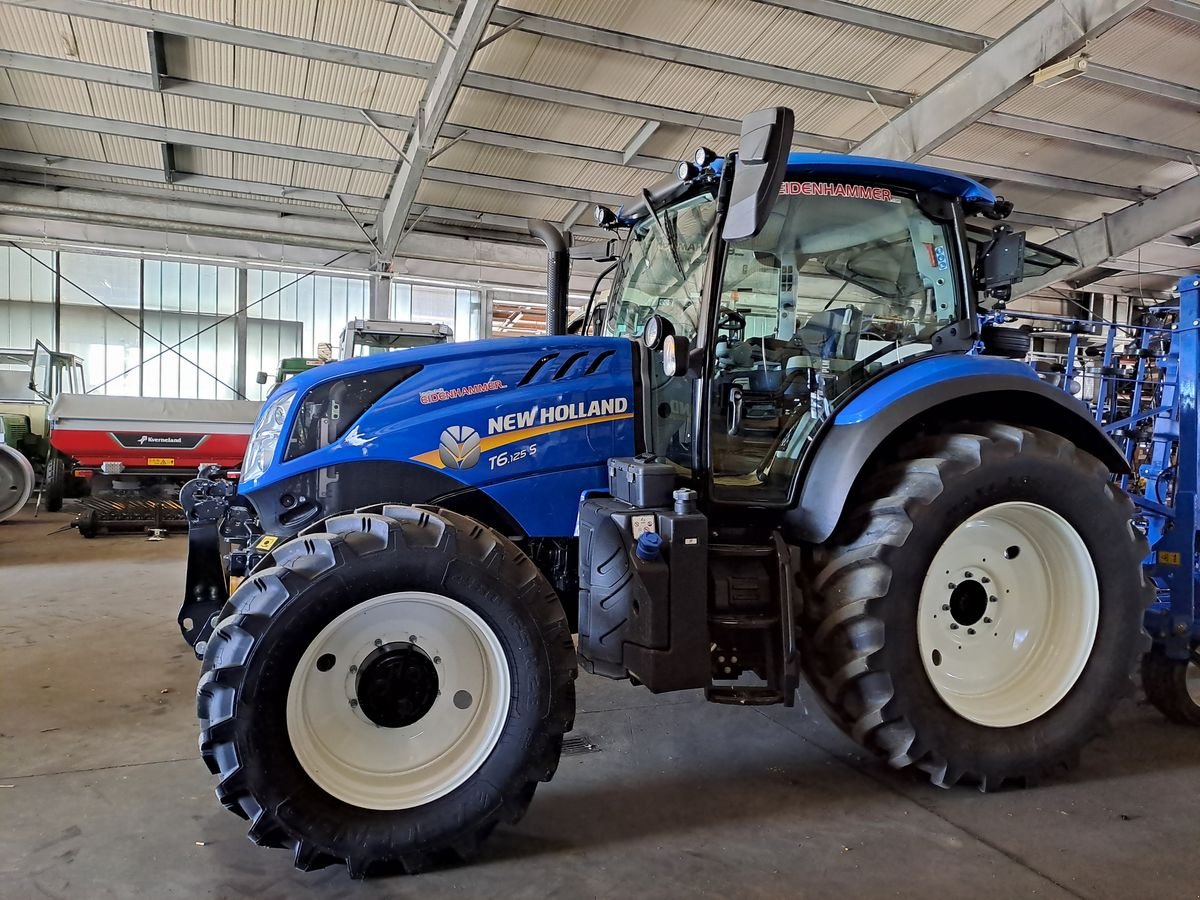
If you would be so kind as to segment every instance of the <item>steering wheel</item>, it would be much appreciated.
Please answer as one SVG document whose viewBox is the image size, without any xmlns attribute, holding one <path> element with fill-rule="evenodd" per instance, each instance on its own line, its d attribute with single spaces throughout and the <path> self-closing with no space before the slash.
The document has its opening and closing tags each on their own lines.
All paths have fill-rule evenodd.
<svg viewBox="0 0 1200 900">
<path fill-rule="evenodd" d="M 718 330 L 725 329 L 733 331 L 744 331 L 746 324 L 746 317 L 732 308 L 721 306 L 719 312 L 719 314 L 716 326 Z"/>
</svg>

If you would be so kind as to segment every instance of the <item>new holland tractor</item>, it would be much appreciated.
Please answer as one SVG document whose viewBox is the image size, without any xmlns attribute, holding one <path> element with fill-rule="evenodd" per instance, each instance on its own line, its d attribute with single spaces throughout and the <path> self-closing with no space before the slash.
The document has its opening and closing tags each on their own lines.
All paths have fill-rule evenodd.
<svg viewBox="0 0 1200 900">
<path fill-rule="evenodd" d="M 1129 471 L 1124 457 L 1080 403 L 1011 358 L 1022 336 L 979 325 L 979 305 L 1007 294 L 1025 266 L 1055 264 L 1004 225 L 968 226 L 970 217 L 1001 219 L 1011 207 L 978 182 L 944 171 L 872 158 L 789 153 L 792 112 L 773 108 L 746 117 L 738 151 L 720 159 L 705 150 L 619 211 L 597 210 L 597 222 L 612 228 L 617 264 L 600 334 L 565 335 L 565 244 L 551 245 L 550 335 L 430 347 L 333 363 L 290 378 L 262 410 L 237 482 L 210 471 L 183 490 L 192 543 L 181 627 L 204 661 L 198 691 L 201 750 L 225 806 L 247 820 L 255 843 L 289 850 L 302 870 L 343 863 L 355 877 L 471 858 L 496 825 L 515 822 L 554 770 L 574 716 L 576 670 L 631 681 L 656 692 L 702 689 L 713 703 L 790 704 L 805 677 L 844 731 L 891 766 L 923 769 L 936 785 L 1024 783 L 1072 763 L 1126 687 L 1144 640 L 1140 617 L 1152 596 L 1139 565 L 1148 549 L 1113 478 Z"/>
</svg>

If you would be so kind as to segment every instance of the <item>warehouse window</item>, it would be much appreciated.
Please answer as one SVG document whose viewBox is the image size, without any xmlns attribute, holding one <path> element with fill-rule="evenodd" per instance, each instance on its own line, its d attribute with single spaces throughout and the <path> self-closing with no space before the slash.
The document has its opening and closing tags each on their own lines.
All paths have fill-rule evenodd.
<svg viewBox="0 0 1200 900">
<path fill-rule="evenodd" d="M 390 315 L 391 320 L 447 325 L 454 331 L 454 341 L 472 340 L 490 336 L 483 331 L 482 320 L 482 299 L 479 291 L 461 287 L 412 284 L 393 280 Z"/>
<path fill-rule="evenodd" d="M 54 342 L 54 277 L 55 255 L 53 251 L 5 245 L 0 245 L 0 347 L 16 349 L 31 349 L 39 339 L 50 347 Z"/>
</svg>

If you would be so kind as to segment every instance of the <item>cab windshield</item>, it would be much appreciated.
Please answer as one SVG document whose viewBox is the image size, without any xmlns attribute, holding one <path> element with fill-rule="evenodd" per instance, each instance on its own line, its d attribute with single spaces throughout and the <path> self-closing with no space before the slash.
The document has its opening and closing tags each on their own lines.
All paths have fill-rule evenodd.
<svg viewBox="0 0 1200 900">
<path fill-rule="evenodd" d="M 716 209 L 713 196 L 708 193 L 679 202 L 658 211 L 656 216 L 648 216 L 634 227 L 607 309 L 603 335 L 632 338 L 640 337 L 646 321 L 655 314 L 663 315 L 672 322 L 675 333 L 694 341 L 701 317 L 704 270 Z"/>
</svg>

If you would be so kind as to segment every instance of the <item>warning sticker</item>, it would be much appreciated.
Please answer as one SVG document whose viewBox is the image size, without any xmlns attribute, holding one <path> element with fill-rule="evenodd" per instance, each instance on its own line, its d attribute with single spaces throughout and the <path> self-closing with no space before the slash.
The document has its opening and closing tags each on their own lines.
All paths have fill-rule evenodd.
<svg viewBox="0 0 1200 900">
<path fill-rule="evenodd" d="M 889 188 L 875 186 L 807 181 L 801 182 L 783 182 L 780 189 L 780 195 L 821 196 L 842 197 L 890 202 L 893 196 Z"/>
</svg>

